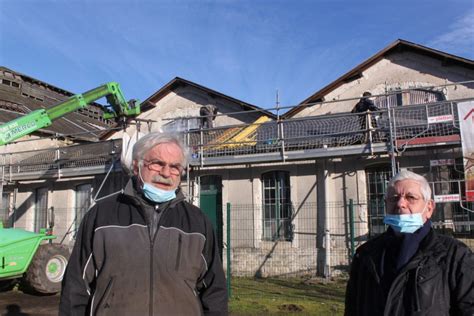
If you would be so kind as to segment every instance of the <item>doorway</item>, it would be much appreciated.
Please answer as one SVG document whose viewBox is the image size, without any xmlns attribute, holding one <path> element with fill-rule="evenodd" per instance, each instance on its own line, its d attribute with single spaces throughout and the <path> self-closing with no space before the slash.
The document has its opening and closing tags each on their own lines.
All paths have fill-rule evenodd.
<svg viewBox="0 0 474 316">
<path fill-rule="evenodd" d="M 200 176 L 200 207 L 203 211 L 209 218 L 211 221 L 214 229 L 216 233 L 217 241 L 219 249 L 219 253 L 222 259 L 223 241 L 223 227 L 222 204 L 222 180 L 220 176 L 212 175 L 206 176 Z"/>
</svg>

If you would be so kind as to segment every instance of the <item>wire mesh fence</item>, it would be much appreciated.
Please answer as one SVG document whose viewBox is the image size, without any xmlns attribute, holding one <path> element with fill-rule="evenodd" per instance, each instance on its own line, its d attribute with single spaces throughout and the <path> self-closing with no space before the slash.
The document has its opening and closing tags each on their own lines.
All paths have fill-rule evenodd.
<svg viewBox="0 0 474 316">
<path fill-rule="evenodd" d="M 232 277 L 315 277 L 320 276 L 333 277 L 347 274 L 354 250 L 369 239 L 385 231 L 388 227 L 383 223 L 384 207 L 373 202 L 361 202 L 355 203 L 347 202 L 332 202 L 321 205 L 315 203 L 293 204 L 289 216 L 285 217 L 282 208 L 273 213 L 263 206 L 244 204 L 231 204 L 230 209 L 230 240 L 229 250 Z M 467 244 L 470 248 L 474 250 L 474 214 L 459 207 L 448 217 L 444 212 L 444 206 L 440 204 L 437 216 L 432 217 L 432 225 L 439 233 L 451 235 Z"/>
<path fill-rule="evenodd" d="M 316 203 L 293 204 L 289 213 L 285 212 L 283 207 L 277 209 L 259 205 L 243 204 L 232 204 L 230 210 L 230 253 L 233 276 L 260 277 L 280 277 L 315 276 L 320 272 L 324 272 L 324 266 L 331 258 L 336 268 L 347 267 L 349 259 L 345 226 L 336 223 L 345 223 L 344 207 L 343 203 L 329 203 L 322 208 L 328 216 L 325 220 L 319 211 Z M 323 229 L 328 221 L 332 227 L 328 232 Z M 330 249 L 325 248 L 330 244 Z"/>
</svg>

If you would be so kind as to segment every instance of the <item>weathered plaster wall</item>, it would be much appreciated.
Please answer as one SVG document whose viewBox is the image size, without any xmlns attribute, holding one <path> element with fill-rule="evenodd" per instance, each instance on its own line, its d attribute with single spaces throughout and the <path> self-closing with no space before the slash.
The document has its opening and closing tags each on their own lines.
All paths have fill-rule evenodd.
<svg viewBox="0 0 474 316">
<path fill-rule="evenodd" d="M 384 94 L 389 91 L 401 89 L 429 87 L 433 86 L 465 81 L 474 79 L 474 71 L 454 65 L 444 66 L 440 60 L 410 52 L 393 53 L 387 57 L 382 59 L 364 71 L 361 78 L 349 82 L 335 89 L 324 96 L 324 101 L 334 101 L 354 98 L 353 100 L 330 103 L 318 104 L 311 106 L 296 114 L 295 117 L 301 117 L 333 113 L 350 112 L 354 106 L 365 91 L 369 91 L 374 95 Z M 448 100 L 460 99 L 474 96 L 474 84 L 461 84 L 459 85 L 443 87 L 436 90 L 443 92 Z"/>
</svg>

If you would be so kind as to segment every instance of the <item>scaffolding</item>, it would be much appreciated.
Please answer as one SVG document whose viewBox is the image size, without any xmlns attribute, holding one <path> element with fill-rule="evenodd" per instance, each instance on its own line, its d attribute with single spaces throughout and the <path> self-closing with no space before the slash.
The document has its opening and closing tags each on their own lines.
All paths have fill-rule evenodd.
<svg viewBox="0 0 474 316">
<path fill-rule="evenodd" d="M 9 153 L 2 154 L 0 159 L 3 163 L 0 167 L 2 170 L 2 175 L 4 182 L 12 182 L 20 180 L 31 180 L 47 178 L 58 178 L 76 176 L 87 174 L 105 174 L 112 164 L 118 171 L 121 167 L 116 163 L 120 160 L 121 146 L 121 140 L 112 140 L 104 142 L 38 150 Z"/>
<path fill-rule="evenodd" d="M 191 165 L 202 166 L 293 160 L 323 157 L 336 157 L 359 154 L 370 155 L 388 153 L 394 158 L 410 148 L 455 145 L 460 145 L 459 124 L 456 105 L 457 101 L 441 101 L 424 104 L 387 108 L 376 112 L 356 113 L 344 113 L 271 121 L 257 121 L 252 123 L 206 129 L 187 130 L 185 138 L 192 151 Z M 396 171 L 396 162 L 392 161 L 393 166 Z M 246 132 L 249 128 L 253 129 L 251 133 Z"/>
<path fill-rule="evenodd" d="M 389 154 L 392 158 L 393 171 L 397 170 L 395 158 L 411 148 L 424 148 L 440 146 L 460 146 L 459 122 L 456 103 L 467 100 L 440 101 L 417 105 L 390 107 L 375 112 L 355 113 L 342 113 L 298 118 L 270 120 L 267 116 L 261 116 L 256 122 L 203 129 L 187 129 L 181 133 L 191 151 L 190 166 L 214 166 L 230 164 L 285 161 L 325 157 L 338 157 L 352 155 L 366 155 Z M 121 139 L 93 143 L 47 149 L 0 154 L 0 166 L 5 182 L 44 176 L 49 177 L 73 176 L 75 171 L 90 169 L 99 172 L 106 172 L 115 155 L 118 162 L 121 150 Z"/>
<path fill-rule="evenodd" d="M 276 120 L 272 120 L 267 116 L 262 116 L 255 122 L 208 128 L 188 128 L 181 132 L 191 151 L 190 167 L 205 167 L 246 164 L 281 162 L 323 158 L 337 158 L 347 156 L 390 157 L 392 174 L 398 170 L 397 159 L 410 151 L 438 148 L 461 148 L 457 102 L 474 100 L 474 98 L 460 100 L 438 101 L 429 100 L 427 104 L 415 104 L 404 106 L 382 106 L 380 111 L 360 113 L 341 113 L 285 119 L 278 116 Z M 99 174 L 120 170 L 121 139 L 102 142 L 39 150 L 0 154 L 0 166 L 3 179 L 0 192 L 4 184 L 22 180 L 29 180 Z M 471 218 L 472 204 L 463 204 L 464 197 L 460 196 L 459 204 L 469 215 L 462 214 L 463 218 Z M 457 179 L 459 188 L 454 194 L 463 191 L 463 180 Z M 188 190 L 190 190 L 190 179 L 188 174 Z M 175 118 L 191 120 L 196 118 Z M 183 124 L 188 127 L 192 124 Z"/>
</svg>

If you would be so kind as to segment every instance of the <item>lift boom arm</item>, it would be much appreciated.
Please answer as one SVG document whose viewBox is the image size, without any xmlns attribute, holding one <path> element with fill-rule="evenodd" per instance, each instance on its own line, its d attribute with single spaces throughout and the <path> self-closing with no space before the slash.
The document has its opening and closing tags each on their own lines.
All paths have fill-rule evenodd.
<svg viewBox="0 0 474 316">
<path fill-rule="evenodd" d="M 67 100 L 48 109 L 40 109 L 33 111 L 26 115 L 13 120 L 0 126 L 0 145 L 5 145 L 21 137 L 29 134 L 37 130 L 50 126 L 54 120 L 79 109 L 87 107 L 91 103 L 105 96 L 109 105 L 104 108 L 104 118 L 108 119 L 126 116 L 134 116 L 140 114 L 140 105 L 138 101 L 134 100 L 126 101 L 118 83 L 114 82 L 110 82 L 82 94 L 78 94 L 73 96 Z"/>
</svg>

